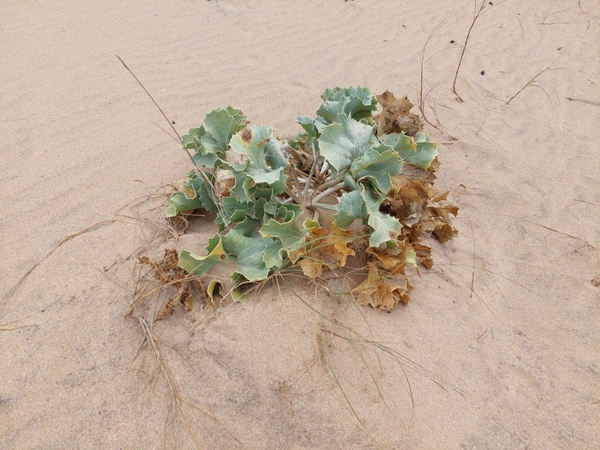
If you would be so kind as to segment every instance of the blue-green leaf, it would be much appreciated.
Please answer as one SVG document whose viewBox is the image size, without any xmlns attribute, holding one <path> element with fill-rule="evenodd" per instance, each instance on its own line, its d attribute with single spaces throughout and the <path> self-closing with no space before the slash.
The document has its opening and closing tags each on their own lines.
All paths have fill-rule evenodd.
<svg viewBox="0 0 600 450">
<path fill-rule="evenodd" d="M 384 197 L 376 197 L 373 191 L 363 187 L 359 193 L 364 200 L 368 215 L 367 223 L 372 230 L 369 239 L 369 246 L 376 247 L 391 240 L 395 240 L 401 231 L 402 226 L 398 220 L 386 214 L 380 213 L 380 206 Z"/>
<path fill-rule="evenodd" d="M 401 173 L 403 164 L 397 153 L 387 146 L 382 145 L 379 147 L 371 149 L 361 157 L 357 159 L 352 163 L 350 172 L 356 181 L 367 180 L 382 194 L 384 195 L 391 189 L 392 185 L 391 177 Z"/>
<path fill-rule="evenodd" d="M 317 112 L 318 116 L 324 118 L 327 122 L 331 123 L 337 120 L 338 114 L 344 114 L 358 120 L 370 117 L 377 108 L 377 98 L 366 88 L 362 88 L 358 86 L 353 86 L 349 88 L 341 88 L 337 87 L 332 89 L 328 88 L 321 96 L 324 102 Z"/>
<path fill-rule="evenodd" d="M 394 133 L 380 136 L 381 141 L 390 146 L 395 150 L 405 163 L 412 164 L 423 169 L 428 169 L 438 153 L 437 144 L 430 141 L 429 135 L 424 132 L 418 132 L 414 138 L 406 136 L 404 133 Z"/>
<path fill-rule="evenodd" d="M 362 219 L 363 221 L 367 219 L 367 211 L 364 200 L 359 191 L 352 191 L 343 194 L 339 200 L 339 204 L 336 206 L 337 212 L 334 216 L 335 225 L 341 228 L 346 228 L 350 226 L 355 219 Z"/>
<path fill-rule="evenodd" d="M 166 218 L 174 217 L 183 212 L 191 211 L 195 209 L 199 209 L 203 207 L 202 202 L 197 198 L 192 199 L 188 199 L 182 192 L 176 192 L 169 197 L 166 202 Z"/>
<path fill-rule="evenodd" d="M 246 126 L 245 116 L 240 111 L 230 107 L 224 110 L 219 108 L 206 115 L 203 125 L 205 132 L 200 138 L 203 146 L 207 152 L 216 153 L 225 153 L 228 149 L 231 136 Z"/>
<path fill-rule="evenodd" d="M 275 238 L 281 241 L 284 249 L 290 253 L 300 248 L 305 242 L 306 230 L 298 226 L 296 213 L 290 212 L 282 223 L 278 222 L 272 219 L 260 229 L 260 234 L 264 237 L 270 237 Z"/>
<path fill-rule="evenodd" d="M 185 250 L 180 253 L 179 260 L 179 266 L 188 272 L 198 275 L 201 275 L 208 272 L 215 264 L 230 262 L 230 258 L 226 253 L 223 246 L 222 237 L 218 234 L 209 240 L 207 248 L 207 256 L 199 256 Z"/>
<path fill-rule="evenodd" d="M 266 239 L 259 236 L 252 237 L 248 237 L 235 229 L 223 236 L 223 245 L 226 252 L 236 257 L 237 269 L 231 277 L 237 278 L 240 275 L 249 281 L 255 281 L 264 280 L 269 275 L 269 269 L 264 262 L 263 257 L 266 248 L 271 245 L 271 239 Z"/>
<path fill-rule="evenodd" d="M 380 145 L 375 136 L 373 126 L 362 123 L 340 114 L 337 122 L 325 127 L 318 141 L 321 154 L 338 173 L 344 170 L 350 166 L 354 160 L 360 157 L 372 148 Z"/>
</svg>

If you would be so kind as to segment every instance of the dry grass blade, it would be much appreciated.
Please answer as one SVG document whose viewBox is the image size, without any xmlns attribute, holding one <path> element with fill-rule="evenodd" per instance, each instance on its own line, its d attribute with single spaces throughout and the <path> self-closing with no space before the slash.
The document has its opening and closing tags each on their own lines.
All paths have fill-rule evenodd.
<svg viewBox="0 0 600 450">
<path fill-rule="evenodd" d="M 536 81 L 537 77 L 541 75 L 547 71 L 551 69 L 548 67 L 537 73 L 521 88 L 506 102 L 506 106 L 507 105 L 524 90 L 528 87 L 531 86 L 535 86 L 532 82 Z"/>
<path fill-rule="evenodd" d="M 317 335 L 317 338 L 319 345 L 320 354 L 325 363 L 334 383 L 341 393 L 345 400 L 353 415 L 365 432 L 379 448 L 381 446 L 368 430 L 364 422 L 360 417 L 354 407 L 352 402 L 348 396 L 328 356 L 327 345 L 323 337 L 324 333 L 329 333 L 325 330 L 321 330 L 321 334 Z"/>
<path fill-rule="evenodd" d="M 158 342 L 154 338 L 149 327 L 147 322 L 142 318 L 138 316 L 138 320 L 142 328 L 145 338 L 145 342 L 147 343 L 155 357 L 157 366 L 163 375 L 166 381 L 173 401 L 181 413 L 187 427 L 197 449 L 201 449 L 202 448 L 192 426 L 189 418 L 187 412 L 184 407 L 184 403 L 190 403 L 182 398 L 182 397 L 170 371 L 163 360 Z M 206 414 L 212 417 L 209 413 L 195 406 Z"/>
<path fill-rule="evenodd" d="M 54 253 L 57 249 L 67 242 L 77 237 L 95 230 L 102 227 L 110 225 L 118 221 L 117 219 L 113 219 L 100 222 L 93 225 L 70 235 L 64 238 L 49 251 L 25 273 L 11 288 L 3 297 L 4 300 L 10 297 L 18 288 L 31 274 L 39 266 Z"/>
<path fill-rule="evenodd" d="M 465 102 L 462 98 L 458 93 L 456 89 L 456 84 L 458 76 L 462 63 L 466 50 L 471 33 L 477 20 L 485 9 L 486 5 L 487 5 L 485 1 L 482 1 L 478 9 L 476 1 L 475 2 L 475 12 L 474 17 L 471 23 L 466 36 L 455 74 L 452 86 L 452 91 L 455 96 L 456 100 L 460 102 Z"/>
<path fill-rule="evenodd" d="M 418 97 L 417 104 L 423 118 L 423 120 L 435 128 L 447 133 L 451 138 L 456 139 L 444 128 L 439 123 L 434 124 L 428 119 L 425 108 L 425 100 L 428 95 L 424 95 L 424 69 L 425 63 L 431 58 L 425 59 L 426 49 L 431 39 L 455 14 L 453 14 L 442 21 L 435 27 L 428 37 L 422 49 L 420 57 L 420 76 Z"/>
</svg>

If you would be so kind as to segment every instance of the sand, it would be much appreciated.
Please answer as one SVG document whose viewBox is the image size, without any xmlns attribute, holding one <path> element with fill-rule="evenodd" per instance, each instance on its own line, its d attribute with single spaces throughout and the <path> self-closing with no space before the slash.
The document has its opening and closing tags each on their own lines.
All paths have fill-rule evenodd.
<svg viewBox="0 0 600 450">
<path fill-rule="evenodd" d="M 600 312 L 600 175 L 599 2 L 589 0 L 563 2 L 544 0 L 494 2 L 475 22 L 455 86 L 464 102 L 456 101 L 451 87 L 474 9 L 472 1 L 230 1 L 95 2 L 89 1 L 3 1 L 0 7 L 0 133 L 3 153 L 0 212 L 0 447 L 4 449 L 112 448 L 425 449 L 448 448 L 545 448 L 588 449 L 600 447 Z M 253 123 L 273 126 L 283 137 L 301 132 L 294 118 L 315 113 L 325 87 L 358 85 L 419 99 L 421 53 L 427 41 L 423 85 L 426 116 L 440 128 L 425 127 L 440 144 L 438 188 L 451 189 L 460 206 L 457 238 L 432 250 L 437 266 L 414 277 L 412 301 L 388 314 L 320 296 L 310 284 L 291 279 L 291 287 L 267 287 L 249 302 L 218 309 L 197 307 L 156 322 L 150 331 L 163 365 L 147 344 L 141 322 L 125 315 L 133 301 L 138 275 L 135 254 L 141 247 L 156 255 L 166 246 L 201 252 L 211 231 L 200 221 L 180 240 L 147 242 L 153 236 L 161 237 L 161 199 L 151 196 L 188 173 L 189 162 L 157 109 L 114 55 L 122 57 L 182 133 L 199 124 L 210 109 L 229 105 L 242 109 Z M 328 316 L 352 328 L 363 340 L 354 343 Z M 16 289 L 11 288 L 41 261 Z"/>
</svg>

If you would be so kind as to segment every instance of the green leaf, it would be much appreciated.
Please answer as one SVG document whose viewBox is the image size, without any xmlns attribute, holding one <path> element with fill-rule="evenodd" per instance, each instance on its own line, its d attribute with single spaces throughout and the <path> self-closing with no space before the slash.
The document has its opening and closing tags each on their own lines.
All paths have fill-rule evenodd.
<svg viewBox="0 0 600 450">
<path fill-rule="evenodd" d="M 355 160 L 351 166 L 350 172 L 356 181 L 369 180 L 378 191 L 384 195 L 391 189 L 392 185 L 391 177 L 401 173 L 403 164 L 397 153 L 387 146 L 382 145 L 379 147 L 371 149 L 361 157 Z"/>
<path fill-rule="evenodd" d="M 318 131 L 312 119 L 306 116 L 302 116 L 304 117 L 298 117 L 296 120 L 297 123 L 301 125 L 304 129 L 306 133 L 306 135 L 309 139 L 313 139 L 317 135 Z"/>
<path fill-rule="evenodd" d="M 198 150 L 201 145 L 201 137 L 206 133 L 203 127 L 198 128 L 193 128 L 189 130 L 188 134 L 182 136 L 182 145 L 184 148 Z"/>
<path fill-rule="evenodd" d="M 235 227 L 237 231 L 245 236 L 250 237 L 257 235 L 257 228 L 264 223 L 262 220 L 254 219 L 247 216 L 243 221 L 239 222 Z"/>
<path fill-rule="evenodd" d="M 358 120 L 370 117 L 377 107 L 377 98 L 366 88 L 362 88 L 358 86 L 353 86 L 349 88 L 341 88 L 337 87 L 333 89 L 328 88 L 321 96 L 324 102 L 317 112 L 318 116 L 320 116 L 330 123 L 336 121 L 338 114 L 344 114 Z"/>
<path fill-rule="evenodd" d="M 416 150 L 416 154 L 412 160 L 405 159 L 405 161 L 409 162 L 423 169 L 429 168 L 432 162 L 438 154 L 437 145 L 436 143 L 430 141 L 430 136 L 425 132 L 418 132 L 415 136 L 415 140 L 417 145 Z"/>
<path fill-rule="evenodd" d="M 234 176 L 235 182 L 234 186 L 231 190 L 231 195 L 239 201 L 244 202 L 252 201 L 251 200 L 253 197 L 251 190 L 253 183 L 252 179 L 245 173 L 241 171 L 232 170 L 232 175 Z"/>
<path fill-rule="evenodd" d="M 318 141 L 321 154 L 338 173 L 349 167 L 355 159 L 359 158 L 369 150 L 374 147 L 380 145 L 374 134 L 374 127 L 357 121 L 342 115 L 340 115 L 337 122 L 325 127 L 321 136 Z"/>
<path fill-rule="evenodd" d="M 263 260 L 267 268 L 271 269 L 276 270 L 282 267 L 283 263 L 282 250 L 283 250 L 282 243 L 277 240 L 270 240 L 269 245 L 265 248 L 263 256 Z"/>
<path fill-rule="evenodd" d="M 244 172 L 256 183 L 265 183 L 277 188 L 281 193 L 285 188 L 285 182 L 287 177 L 283 169 L 273 170 L 275 171 L 267 170 L 251 166 L 248 166 Z"/>
<path fill-rule="evenodd" d="M 205 175 L 203 176 L 192 171 L 188 175 L 188 177 L 185 182 L 186 186 L 194 190 L 198 199 L 202 202 L 203 208 L 212 212 L 217 212 L 218 208 L 214 197 L 212 184 L 214 179 L 212 172 L 205 172 Z"/>
<path fill-rule="evenodd" d="M 337 212 L 334 216 L 335 225 L 341 228 L 346 228 L 350 226 L 355 219 L 367 220 L 367 211 L 364 200 L 359 191 L 352 191 L 343 194 L 339 200 L 339 204 L 336 206 Z"/>
<path fill-rule="evenodd" d="M 188 199 L 182 192 L 176 192 L 169 197 L 166 201 L 166 218 L 174 217 L 183 212 L 191 211 L 193 210 L 202 208 L 203 206 L 202 202 L 197 198 L 192 199 Z"/>
<path fill-rule="evenodd" d="M 242 131 L 234 135 L 230 142 L 231 148 L 238 153 L 245 156 L 253 166 L 260 168 L 264 170 L 269 170 L 264 155 L 264 150 L 268 141 L 272 136 L 272 129 L 265 126 L 249 126 Z"/>
<path fill-rule="evenodd" d="M 284 221 L 280 223 L 272 219 L 260 229 L 260 234 L 264 237 L 271 237 L 280 240 L 285 250 L 290 254 L 304 245 L 306 233 L 307 231 L 298 226 L 296 213 L 289 212 Z"/>
<path fill-rule="evenodd" d="M 222 200 L 222 209 L 220 213 L 225 220 L 224 221 L 225 226 L 227 226 L 232 222 L 241 222 L 247 217 L 255 218 L 254 215 L 253 203 L 244 203 L 240 202 L 233 198 L 229 197 L 224 197 Z"/>
<path fill-rule="evenodd" d="M 235 280 L 240 275 L 249 281 L 257 281 L 266 279 L 269 273 L 269 269 L 262 258 L 266 248 L 270 246 L 272 241 L 271 239 L 265 239 L 259 236 L 251 237 L 247 237 L 237 230 L 233 229 L 223 237 L 223 245 L 226 252 L 236 257 L 237 265 L 237 269 L 232 276 Z"/>
<path fill-rule="evenodd" d="M 358 190 L 343 194 L 339 201 L 334 219 L 336 226 L 343 228 L 349 227 L 355 219 L 361 219 L 368 224 L 372 231 L 369 238 L 369 245 L 372 247 L 377 247 L 381 244 L 389 241 L 395 239 L 400 232 L 401 228 L 400 222 L 389 215 L 382 214 L 379 209 L 384 197 L 377 197 L 372 189 L 368 189 L 361 184 Z"/>
<path fill-rule="evenodd" d="M 217 154 L 211 153 L 204 154 L 197 152 L 192 157 L 194 163 L 198 166 L 203 166 L 212 169 L 216 167 L 217 163 L 220 159 Z"/>
<path fill-rule="evenodd" d="M 373 191 L 363 187 L 359 192 L 364 200 L 366 209 L 368 214 L 368 218 L 367 222 L 371 229 L 373 230 L 369 238 L 369 245 L 372 247 L 377 247 L 381 244 L 396 239 L 401 230 L 402 226 L 398 220 L 386 214 L 380 213 L 380 206 L 384 197 L 376 197 Z"/>
<path fill-rule="evenodd" d="M 438 153 L 437 144 L 430 141 L 429 135 L 424 132 L 418 132 L 414 138 L 406 136 L 404 133 L 394 133 L 380 136 L 381 141 L 390 146 L 395 150 L 405 163 L 412 164 L 423 169 L 428 169 Z"/>
<path fill-rule="evenodd" d="M 217 234 L 209 240 L 207 248 L 207 256 L 199 256 L 185 250 L 180 253 L 178 265 L 188 272 L 198 275 L 205 274 L 216 264 L 230 262 L 230 258 L 225 252 L 221 236 Z"/>
<path fill-rule="evenodd" d="M 231 136 L 246 126 L 245 116 L 240 111 L 230 107 L 224 110 L 219 108 L 206 115 L 203 126 L 206 133 L 199 138 L 206 152 L 217 153 L 225 153 L 228 149 Z"/>
<path fill-rule="evenodd" d="M 272 185 L 276 185 L 282 192 L 285 187 L 285 182 L 287 178 L 284 171 L 288 164 L 287 160 L 277 152 L 282 144 L 274 138 L 272 128 L 261 126 L 250 126 L 233 136 L 230 141 L 231 148 L 238 153 L 247 157 L 247 162 L 244 168 L 228 163 L 234 171 L 242 171 L 256 183 L 266 183 Z"/>
</svg>

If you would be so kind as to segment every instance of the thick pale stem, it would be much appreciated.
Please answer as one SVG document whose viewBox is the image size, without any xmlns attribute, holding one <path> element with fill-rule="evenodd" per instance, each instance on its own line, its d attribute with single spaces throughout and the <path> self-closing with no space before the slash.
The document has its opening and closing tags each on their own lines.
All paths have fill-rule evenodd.
<svg viewBox="0 0 600 450">
<path fill-rule="evenodd" d="M 345 187 L 345 183 L 342 181 L 333 186 L 332 186 L 316 195 L 313 199 L 311 203 L 317 202 L 322 199 L 331 194 L 332 194 L 337 191 L 344 187 Z"/>
<path fill-rule="evenodd" d="M 321 203 L 312 202 L 311 207 L 314 208 L 321 208 L 330 210 L 335 211 L 337 211 L 337 207 L 334 205 L 332 205 Z"/>
<path fill-rule="evenodd" d="M 318 151 L 315 149 L 314 142 L 311 142 L 312 149 L 313 153 L 313 158 L 314 158 L 305 187 L 303 194 L 303 198 L 306 199 L 310 187 L 310 183 L 313 175 L 317 166 L 319 157 Z"/>
</svg>

